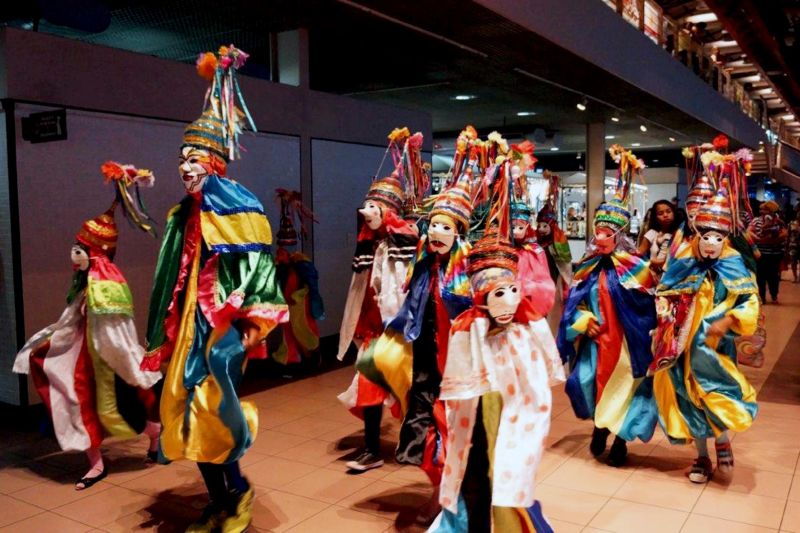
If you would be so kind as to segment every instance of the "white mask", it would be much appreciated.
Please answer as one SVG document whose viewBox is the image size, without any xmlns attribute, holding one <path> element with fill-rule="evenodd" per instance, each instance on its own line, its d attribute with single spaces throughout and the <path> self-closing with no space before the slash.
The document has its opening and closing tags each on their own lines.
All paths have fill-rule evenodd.
<svg viewBox="0 0 800 533">
<path fill-rule="evenodd" d="M 70 257 L 71 261 L 75 267 L 79 270 L 84 271 L 88 269 L 90 261 L 88 253 L 79 245 L 76 244 L 72 246 L 70 253 Z"/>
<path fill-rule="evenodd" d="M 701 235 L 699 242 L 699 250 L 700 256 L 704 259 L 717 259 L 721 254 L 726 237 L 722 233 L 715 231 L 709 231 Z"/>
<path fill-rule="evenodd" d="M 527 234 L 529 226 L 529 223 L 522 221 L 515 221 L 513 224 L 513 230 L 512 228 L 513 235 L 514 240 L 521 240 L 525 238 Z"/>
<path fill-rule="evenodd" d="M 497 324 L 503 326 L 509 324 L 513 319 L 521 299 L 521 294 L 515 282 L 507 282 L 496 287 L 487 294 L 486 304 L 489 314 Z"/>
<path fill-rule="evenodd" d="M 368 227 L 372 230 L 378 230 L 383 224 L 381 207 L 377 203 L 371 200 L 366 200 L 363 205 L 363 206 L 359 211 L 363 216 Z"/>
<path fill-rule="evenodd" d="M 551 231 L 551 228 L 549 223 L 545 222 L 539 222 L 537 225 L 537 231 L 540 235 L 545 236 L 549 235 Z"/>
<path fill-rule="evenodd" d="M 457 235 L 455 223 L 445 216 L 439 215 L 435 215 L 432 219 L 427 231 L 428 239 L 428 245 L 431 251 L 441 254 L 445 254 L 449 253 L 453 246 Z"/>
<path fill-rule="evenodd" d="M 183 147 L 179 159 L 179 170 L 182 180 L 183 185 L 188 193 L 196 193 L 201 191 L 209 175 L 207 167 L 202 160 L 207 160 L 211 157 L 208 151 L 192 147 Z"/>
</svg>

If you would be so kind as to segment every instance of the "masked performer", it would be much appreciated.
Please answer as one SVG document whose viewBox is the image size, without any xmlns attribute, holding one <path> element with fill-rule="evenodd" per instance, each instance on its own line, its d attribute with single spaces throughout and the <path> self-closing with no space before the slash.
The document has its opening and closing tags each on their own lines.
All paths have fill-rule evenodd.
<svg viewBox="0 0 800 533">
<path fill-rule="evenodd" d="M 160 429 L 156 397 L 151 388 L 162 376 L 158 369 L 140 371 L 145 350 L 139 343 L 134 321 L 132 296 L 122 272 L 113 262 L 119 233 L 114 219 L 115 208 L 121 204 L 126 217 L 141 229 L 156 235 L 138 197 L 138 185 L 153 186 L 152 173 L 131 166 L 108 162 L 101 167 L 107 181 L 115 184 L 116 198 L 110 209 L 94 219 L 84 222 L 70 251 L 74 274 L 65 309 L 58 321 L 32 336 L 17 356 L 13 369 L 16 373 L 31 374 L 37 391 L 49 411 L 56 437 L 62 450 L 86 452 L 91 468 L 76 484 L 77 491 L 89 488 L 108 475 L 99 447 L 105 436 L 131 438 L 144 431 L 150 437 L 151 445 L 147 458 L 154 459 Z M 132 186 L 136 189 L 133 195 L 127 191 Z"/>
<path fill-rule="evenodd" d="M 289 322 L 274 330 L 268 340 L 271 357 L 280 364 L 299 364 L 305 359 L 313 357 L 319 351 L 320 337 L 317 321 L 324 319 L 324 306 L 319 290 L 319 277 L 317 269 L 309 257 L 301 252 L 293 252 L 289 250 L 298 244 L 298 234 L 293 220 L 298 219 L 303 239 L 306 237 L 302 219 L 307 218 L 314 221 L 313 213 L 304 206 L 299 192 L 276 189 L 277 195 L 281 205 L 280 227 L 277 235 L 276 268 L 277 278 L 283 295 L 289 307 Z"/>
<path fill-rule="evenodd" d="M 729 472 L 735 466 L 728 431 L 743 431 L 750 427 L 757 412 L 756 392 L 737 366 L 735 338 L 741 335 L 751 335 L 756 329 L 759 307 L 755 277 L 746 267 L 741 255 L 730 245 L 729 238 L 733 221 L 727 193 L 724 189 L 698 209 L 694 224 L 697 232 L 693 238 L 685 241 L 672 253 L 658 288 L 659 324 L 655 337 L 675 339 L 670 345 L 676 353 L 677 360 L 674 366 L 658 371 L 654 379 L 654 390 L 661 423 L 671 442 L 678 443 L 695 442 L 699 454 L 688 476 L 693 483 L 705 483 L 711 478 L 713 470 L 707 447 L 707 439 L 714 438 L 718 472 Z M 661 315 L 674 316 L 674 320 L 661 321 Z"/>
<path fill-rule="evenodd" d="M 249 355 L 260 353 L 259 344 L 276 325 L 288 319 L 288 311 L 275 278 L 275 267 L 270 253 L 271 229 L 260 202 L 249 190 L 226 176 L 227 162 L 238 157 L 238 138 L 242 130 L 241 117 L 248 117 L 235 75 L 248 56 L 231 45 L 199 57 L 197 70 L 211 81 L 203 115 L 186 128 L 179 158 L 179 171 L 187 196 L 170 211 L 155 274 L 148 328 L 148 355 L 142 364 L 153 370 L 168 364 L 160 407 L 163 429 L 160 441 L 160 457 L 164 462 L 186 459 L 197 463 L 209 492 L 210 502 L 199 521 L 191 525 L 188 531 L 209 531 L 219 528 L 226 532 L 244 531 L 250 522 L 254 491 L 239 471 L 239 461 L 257 435 L 257 408 L 249 402 L 240 401 L 237 392 Z M 237 97 L 245 113 L 236 106 Z"/>
<path fill-rule="evenodd" d="M 343 358 L 352 341 L 358 348 L 356 366 L 357 372 L 348 390 L 339 396 L 340 401 L 355 415 L 363 419 L 365 427 L 365 448 L 356 459 L 347 463 L 348 468 L 357 471 L 364 471 L 382 466 L 384 462 L 380 454 L 380 428 L 384 403 L 391 400 L 383 378 L 372 359 L 377 340 L 383 331 L 384 322 L 395 316 L 406 298 L 404 285 L 409 265 L 413 259 L 418 239 L 415 227 L 400 217 L 404 195 L 401 181 L 394 175 L 373 182 L 359 211 L 361 221 L 353 263 L 353 273 L 340 332 L 338 359 Z"/>
<path fill-rule="evenodd" d="M 655 405 L 652 400 L 652 378 L 645 377 L 652 358 L 650 335 L 656 324 L 653 290 L 655 279 L 646 261 L 633 254 L 620 249 L 621 234 L 629 222 L 628 199 L 633 174 L 639 172 L 641 163 L 630 153 L 615 144 L 610 151 L 621 162 L 615 198 L 600 205 L 594 217 L 595 244 L 577 266 L 559 330 L 558 345 L 563 359 L 571 363 L 571 373 L 567 379 L 566 390 L 576 416 L 582 419 L 593 419 L 595 427 L 590 446 L 591 453 L 596 457 L 605 452 L 608 434 L 612 433 L 616 436 L 608 456 L 608 463 L 616 467 L 624 464 L 627 456 L 627 442 L 638 438 L 646 442 L 652 437 L 657 420 Z"/>
<path fill-rule="evenodd" d="M 552 309 L 555 299 L 556 288 L 549 269 L 548 258 L 546 253 L 536 240 L 536 232 L 529 223 L 533 212 L 527 203 L 517 201 L 511 204 L 511 220 L 513 236 L 513 243 L 518 255 L 517 271 L 518 275 L 518 287 L 523 297 L 527 299 L 538 313 L 546 317 Z"/>
<path fill-rule="evenodd" d="M 438 400 L 441 377 L 445 364 L 451 320 L 471 305 L 465 260 L 470 246 L 463 237 L 469 228 L 471 209 L 470 183 L 462 178 L 458 183 L 441 193 L 434 203 L 430 213 L 427 235 L 421 240 L 409 279 L 409 294 L 398 314 L 390 323 L 375 349 L 375 364 L 380 368 L 392 393 L 400 401 L 404 415 L 395 456 L 399 463 L 419 465 L 427 474 L 436 490 L 429 506 L 421 511 L 418 520 L 429 523 L 438 512 L 438 488 L 442 473 L 446 432 L 443 404 Z"/>
<path fill-rule="evenodd" d="M 550 386 L 564 381 L 564 372 L 552 334 L 547 323 L 521 289 L 517 270 L 518 252 L 500 233 L 502 229 L 492 227 L 470 252 L 468 270 L 473 297 L 473 307 L 459 316 L 452 326 L 440 398 L 446 402 L 448 443 L 440 499 L 443 510 L 429 531 L 442 532 L 480 531 L 541 533 L 553 531 L 543 515 L 534 495 L 536 470 L 544 448 L 544 440 L 549 430 L 551 403 Z M 495 203 L 502 212 L 502 202 Z"/>
<path fill-rule="evenodd" d="M 558 177 L 549 173 L 550 188 L 548 200 L 539 212 L 536 219 L 537 225 L 536 231 L 538 244 L 544 250 L 551 278 L 555 285 L 555 300 L 548 318 L 552 331 L 556 332 L 561 318 L 565 296 L 572 282 L 572 259 L 571 254 L 566 236 L 558 224 L 555 208 L 558 204 Z"/>
</svg>

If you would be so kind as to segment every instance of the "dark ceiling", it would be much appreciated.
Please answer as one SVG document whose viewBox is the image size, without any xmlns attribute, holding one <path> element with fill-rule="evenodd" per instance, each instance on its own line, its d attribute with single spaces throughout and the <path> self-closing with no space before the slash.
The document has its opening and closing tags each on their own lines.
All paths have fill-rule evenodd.
<svg viewBox="0 0 800 533">
<path fill-rule="evenodd" d="M 532 135 L 537 128 L 546 131 L 547 139 L 536 151 L 548 151 L 556 143 L 562 152 L 579 152 L 585 149 L 585 125 L 592 120 L 607 120 L 609 142 L 640 143 L 642 148 L 670 148 L 710 138 L 715 133 L 707 126 L 600 69 L 542 39 L 489 10 L 470 1 L 442 0 L 422 3 L 409 0 L 363 0 L 360 7 L 347 0 L 228 0 L 224 2 L 205 0 L 25 0 L 4 9 L 3 18 L 7 24 L 179 61 L 193 62 L 199 52 L 232 42 L 252 55 L 245 74 L 270 79 L 270 34 L 300 27 L 309 28 L 310 88 L 427 111 L 432 115 L 435 134 L 445 149 L 464 124 L 473 123 L 483 135 L 496 128 L 512 139 Z M 583 93 L 594 97 L 585 113 L 575 109 Z M 466 102 L 454 99 L 457 94 L 476 97 Z M 618 107 L 619 123 L 608 121 Z M 645 134 L 638 129 L 643 122 L 649 126 Z M 535 113 L 524 117 L 518 116 L 519 111 Z"/>
</svg>

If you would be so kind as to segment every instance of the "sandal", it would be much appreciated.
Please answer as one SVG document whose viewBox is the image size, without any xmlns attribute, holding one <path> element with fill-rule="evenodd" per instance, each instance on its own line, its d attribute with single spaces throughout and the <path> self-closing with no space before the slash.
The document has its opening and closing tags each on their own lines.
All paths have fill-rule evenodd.
<svg viewBox="0 0 800 533">
<path fill-rule="evenodd" d="M 710 458 L 704 456 L 700 456 L 695 461 L 688 476 L 691 482 L 701 484 L 706 483 L 711 479 L 713 471 L 712 470 L 712 464 Z"/>
<path fill-rule="evenodd" d="M 724 443 L 715 443 L 716 454 L 717 458 L 717 469 L 723 473 L 728 473 L 732 471 L 734 467 L 734 459 L 730 442 L 726 442 Z"/>
<path fill-rule="evenodd" d="M 92 477 L 86 477 L 82 478 L 76 482 L 75 489 L 79 491 L 81 490 L 85 490 L 89 488 L 106 477 L 107 475 L 107 470 L 105 467 L 100 474 L 96 476 Z M 83 487 L 79 487 L 80 484 Z"/>
</svg>

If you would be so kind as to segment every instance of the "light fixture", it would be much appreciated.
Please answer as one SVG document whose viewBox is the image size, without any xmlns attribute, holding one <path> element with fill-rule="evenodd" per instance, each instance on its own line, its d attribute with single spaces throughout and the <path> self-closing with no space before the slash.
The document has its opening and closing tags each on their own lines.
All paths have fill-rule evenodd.
<svg viewBox="0 0 800 533">
<path fill-rule="evenodd" d="M 517 112 L 517 116 L 523 117 L 528 116 L 533 116 L 537 114 L 536 112 L 528 111 L 519 111 L 521 112 Z"/>
<path fill-rule="evenodd" d="M 646 125 L 642 124 L 641 123 L 640 128 L 639 126 L 640 131 L 645 132 L 647 131 L 647 129 Z"/>
<path fill-rule="evenodd" d="M 763 145 L 764 143 L 763 139 L 762 141 L 761 139 L 759 142 L 759 145 Z"/>
<path fill-rule="evenodd" d="M 607 140 L 615 139 L 615 135 L 606 135 L 605 138 Z"/>
<path fill-rule="evenodd" d="M 621 120 L 620 119 L 618 112 L 615 112 L 611 119 L 613 122 L 617 123 Z"/>
<path fill-rule="evenodd" d="M 641 143 L 632 143 L 631 146 L 634 147 L 640 147 L 641 145 Z"/>
<path fill-rule="evenodd" d="M 708 13 L 703 13 L 689 16 L 684 19 L 685 21 L 693 24 L 714 22 L 717 21 L 717 17 L 715 13 L 711 12 L 706 12 Z"/>
<path fill-rule="evenodd" d="M 585 111 L 587 109 L 588 101 L 586 97 L 584 96 L 580 102 L 576 104 L 577 109 L 581 111 Z"/>
<path fill-rule="evenodd" d="M 653 163 L 657 163 L 660 161 L 657 159 L 653 159 L 652 161 Z"/>
<path fill-rule="evenodd" d="M 790 121 L 794 119 L 795 118 L 794 114 L 784 114 L 786 115 L 782 115 L 781 117 L 783 120 Z"/>
<path fill-rule="evenodd" d="M 576 159 L 581 159 L 582 157 L 582 153 L 580 152 L 579 151 L 576 155 Z"/>
<path fill-rule="evenodd" d="M 476 96 L 472 95 L 457 95 L 452 99 L 459 101 L 466 101 L 471 100 L 476 98 Z"/>
<path fill-rule="evenodd" d="M 554 146 L 550 148 L 550 151 L 559 151 L 559 147 L 555 146 Z"/>
<path fill-rule="evenodd" d="M 673 137 L 669 137 L 669 141 L 671 142 L 675 142 L 676 139 Z"/>
</svg>

